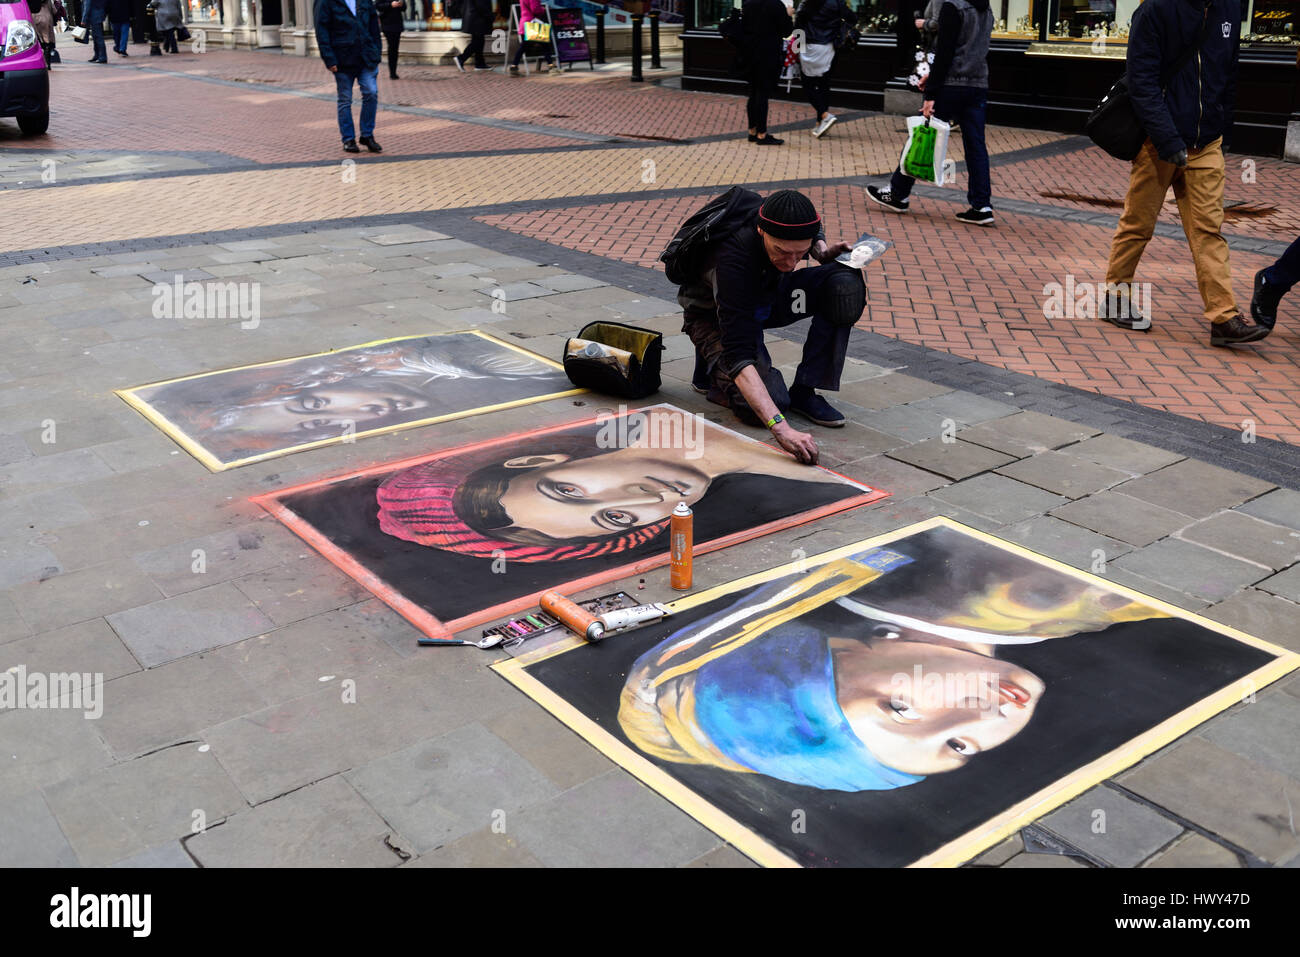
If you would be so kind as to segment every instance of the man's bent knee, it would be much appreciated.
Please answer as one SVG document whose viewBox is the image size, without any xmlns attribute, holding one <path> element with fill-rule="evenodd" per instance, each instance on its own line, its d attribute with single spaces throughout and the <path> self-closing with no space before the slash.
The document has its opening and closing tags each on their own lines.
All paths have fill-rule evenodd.
<svg viewBox="0 0 1300 957">
<path fill-rule="evenodd" d="M 866 305 L 865 284 L 861 271 L 855 269 L 841 268 L 825 280 L 822 292 L 822 313 L 829 322 L 837 327 L 854 326 L 861 317 Z"/>
</svg>

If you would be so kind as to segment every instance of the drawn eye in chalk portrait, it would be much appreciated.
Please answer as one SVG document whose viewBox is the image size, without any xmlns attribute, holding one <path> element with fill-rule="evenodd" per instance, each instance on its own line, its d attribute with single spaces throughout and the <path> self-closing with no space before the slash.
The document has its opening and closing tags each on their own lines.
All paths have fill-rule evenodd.
<svg viewBox="0 0 1300 957">
<path fill-rule="evenodd" d="M 651 568 L 666 561 L 668 517 L 680 501 L 694 508 L 697 554 L 885 496 L 825 470 L 797 463 L 789 455 L 666 405 L 528 433 L 277 493 L 268 507 L 331 558 L 364 582 L 383 581 L 375 590 L 436 641 L 451 624 L 473 624 L 544 590 L 611 579 L 630 566 Z"/>
<path fill-rule="evenodd" d="M 493 668 L 632 773 L 760 864 L 815 866 L 953 865 L 967 861 L 1002 837 L 1169 743 L 1258 688 L 1296 669 L 1299 656 L 944 519 L 935 519 L 673 601 L 672 617 L 592 646 L 584 641 L 528 651 Z"/>
<path fill-rule="evenodd" d="M 878 605 L 875 598 L 889 582 L 875 583 L 924 552 L 924 545 L 880 550 L 830 563 L 811 573 L 767 585 L 706 620 L 686 626 L 640 657 L 630 672 L 621 697 L 619 723 L 634 745 L 661 759 L 757 773 L 816 788 L 850 791 L 891 789 L 917 783 L 927 775 L 956 770 L 1018 735 L 1030 723 L 1047 686 L 1037 673 L 998 658 L 998 647 L 1040 642 L 1102 630 L 1116 623 L 1165 616 L 1127 597 L 995 551 L 980 556 L 954 539 L 942 560 L 948 566 L 942 604 L 915 592 L 885 591 Z M 828 604 L 847 614 L 836 625 L 817 614 Z"/>
<path fill-rule="evenodd" d="M 223 463 L 325 440 L 529 397 L 571 390 L 571 385 L 560 369 L 475 333 L 462 333 L 404 339 L 318 355 L 200 375 L 130 390 L 137 398 Z"/>
<path fill-rule="evenodd" d="M 714 428 L 695 448 L 658 448 L 644 434 L 620 448 L 601 447 L 598 436 L 556 435 L 492 453 L 444 459 L 407 469 L 386 480 L 378 489 L 380 527 L 389 535 L 445 550 L 484 557 L 500 552 L 509 560 L 525 562 L 565 561 L 625 551 L 660 538 L 678 501 L 694 506 L 713 492 L 715 498 L 747 473 L 798 484 L 801 489 L 827 485 L 837 496 L 846 491 L 844 480 L 834 474 L 799 464 L 787 455 L 754 455 L 762 449 L 738 434 Z M 689 428 L 663 431 L 685 436 Z"/>
</svg>

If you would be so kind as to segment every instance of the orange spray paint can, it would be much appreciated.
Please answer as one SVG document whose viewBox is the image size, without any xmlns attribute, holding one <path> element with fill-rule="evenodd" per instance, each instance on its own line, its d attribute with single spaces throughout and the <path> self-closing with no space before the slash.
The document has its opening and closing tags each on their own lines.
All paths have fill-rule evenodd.
<svg viewBox="0 0 1300 957">
<path fill-rule="evenodd" d="M 693 562 L 693 512 L 685 502 L 679 502 L 672 513 L 670 523 L 670 584 L 674 590 L 689 590 L 692 586 Z"/>
<path fill-rule="evenodd" d="M 590 641 L 598 641 L 603 638 L 606 630 L 604 623 L 600 619 L 557 591 L 551 590 L 542 594 L 539 603 L 541 609 L 556 618 L 574 632 Z"/>
</svg>

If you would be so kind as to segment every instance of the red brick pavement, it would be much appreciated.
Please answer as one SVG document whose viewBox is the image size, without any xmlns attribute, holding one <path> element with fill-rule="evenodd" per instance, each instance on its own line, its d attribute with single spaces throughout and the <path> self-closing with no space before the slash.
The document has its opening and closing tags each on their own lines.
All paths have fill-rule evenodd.
<svg viewBox="0 0 1300 957">
<path fill-rule="evenodd" d="M 52 71 L 52 118 L 48 137 L 23 138 L 13 123 L 0 123 L 0 146 L 42 153 L 77 150 L 215 152 L 258 163 L 304 162 L 341 156 L 335 109 L 333 103 L 256 89 L 242 90 L 221 84 L 188 81 L 115 64 L 109 67 L 73 63 Z M 507 130 L 383 110 L 389 91 L 381 79 L 381 109 L 375 134 L 388 152 L 400 155 L 464 151 L 539 148 L 573 145 L 572 139 Z M 203 61 L 218 54 L 190 55 L 190 60 Z M 188 58 L 183 56 L 162 60 L 170 66 Z M 325 80 L 318 89 L 332 93 L 333 84 Z M 354 116 L 359 115 L 359 94 L 354 92 Z M 304 58 L 278 57 L 298 61 Z"/>
<path fill-rule="evenodd" d="M 591 73 L 576 69 L 563 75 L 512 77 L 491 71 L 461 74 L 451 66 L 399 66 L 400 81 L 390 81 L 381 68 L 380 102 L 420 107 L 608 135 L 690 138 L 745 131 L 744 101 L 733 96 L 679 91 L 652 84 L 631 85 L 626 74 Z M 213 51 L 147 60 L 147 67 L 178 73 L 276 85 L 304 91 L 332 93 L 334 87 L 319 58 L 236 51 Z M 768 121 L 773 125 L 806 120 L 811 126 L 811 108 L 801 103 L 772 101 Z"/>
<path fill-rule="evenodd" d="M 1232 428 L 1253 417 L 1259 436 L 1300 443 L 1300 338 L 1286 322 L 1262 345 L 1235 350 L 1211 348 L 1202 320 L 1191 259 L 1183 240 L 1155 238 L 1149 246 L 1137 279 L 1151 283 L 1156 325 L 1150 334 L 1127 334 L 1094 319 L 1047 319 L 1044 314 L 1044 286 L 1074 277 L 1077 282 L 1103 280 L 1110 229 L 1002 213 L 996 229 L 976 230 L 953 221 L 954 205 L 915 198 L 911 215 L 897 216 L 867 205 L 859 188 L 840 186 L 806 190 L 825 215 L 829 234 L 849 239 L 865 231 L 889 237 L 897 246 L 872 270 L 864 329 L 990 364 Z M 703 202 L 699 197 L 609 204 L 482 218 L 484 222 L 576 249 L 651 267 L 678 223 Z M 1259 255 L 1233 253 L 1235 285 L 1243 307 L 1249 302 L 1249 278 L 1269 260 Z"/>
<path fill-rule="evenodd" d="M 1049 205 L 1119 215 L 1127 187 L 1130 165 L 1112 158 L 1099 149 L 1089 148 L 1075 152 L 993 168 L 994 205 L 999 196 Z M 1300 168 L 1280 159 L 1244 156 L 1230 153 L 1225 158 L 1225 232 L 1268 239 L 1292 239 L 1300 233 Z M 1166 199 L 1161 221 L 1181 224 L 1172 189 Z M 1247 215 L 1249 209 L 1263 210 L 1273 206 L 1273 211 L 1262 215 Z M 1237 211 L 1234 204 L 1245 204 Z"/>
</svg>

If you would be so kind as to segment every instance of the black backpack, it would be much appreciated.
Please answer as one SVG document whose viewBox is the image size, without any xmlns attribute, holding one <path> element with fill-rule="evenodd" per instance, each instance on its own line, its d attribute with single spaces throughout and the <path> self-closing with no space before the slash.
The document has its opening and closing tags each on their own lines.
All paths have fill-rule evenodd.
<svg viewBox="0 0 1300 957">
<path fill-rule="evenodd" d="M 752 221 L 762 202 L 762 197 L 757 193 L 735 185 L 725 193 L 712 200 L 683 223 L 658 259 L 664 264 L 667 278 L 676 285 L 683 285 L 696 279 L 703 270 L 711 247 L 732 234 L 740 227 Z"/>
</svg>

